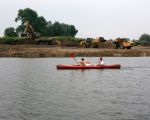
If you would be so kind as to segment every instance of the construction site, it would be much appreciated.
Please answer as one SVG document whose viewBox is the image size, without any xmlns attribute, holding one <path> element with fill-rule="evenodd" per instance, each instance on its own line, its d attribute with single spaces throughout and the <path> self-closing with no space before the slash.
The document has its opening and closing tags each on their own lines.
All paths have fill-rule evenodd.
<svg viewBox="0 0 150 120">
<path fill-rule="evenodd" d="M 150 47 L 137 46 L 134 40 L 130 40 L 129 38 L 119 38 L 107 40 L 103 37 L 91 38 L 79 38 L 77 39 L 73 37 L 72 38 L 68 37 L 42 37 L 41 38 L 40 33 L 35 32 L 32 26 L 27 20 L 25 24 L 25 27 L 24 32 L 20 33 L 19 37 L 17 38 L 5 40 L 2 38 L 0 41 L 0 57 L 63 57 L 67 56 L 71 53 L 75 53 L 78 56 L 113 56 L 118 57 L 123 56 L 123 57 L 150 56 Z"/>
<path fill-rule="evenodd" d="M 73 47 L 90 48 L 102 48 L 119 49 L 130 49 L 135 46 L 134 41 L 129 39 L 130 38 L 116 38 L 114 41 L 113 39 L 107 40 L 103 37 L 91 38 L 80 38 L 76 39 L 73 37 L 70 39 L 63 37 L 63 39 L 60 39 L 60 37 L 41 37 L 40 33 L 36 32 L 33 27 L 28 20 L 24 24 L 24 32 L 19 33 L 19 38 L 16 38 L 19 40 L 11 40 L 11 42 L 7 42 L 2 40 L 0 40 L 0 44 L 4 44 L 17 45 L 23 45 L 27 44 L 34 45 L 49 45 L 53 46 L 68 47 Z"/>
</svg>

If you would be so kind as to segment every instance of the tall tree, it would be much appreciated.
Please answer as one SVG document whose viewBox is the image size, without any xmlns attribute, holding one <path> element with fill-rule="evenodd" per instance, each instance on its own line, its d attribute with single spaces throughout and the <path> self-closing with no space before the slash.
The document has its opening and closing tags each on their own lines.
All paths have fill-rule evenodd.
<svg viewBox="0 0 150 120">
<path fill-rule="evenodd" d="M 52 26 L 52 32 L 53 36 L 62 36 L 62 28 L 60 23 L 59 22 L 55 22 Z"/>
<path fill-rule="evenodd" d="M 75 29 L 74 25 L 70 25 L 70 36 L 73 36 L 74 37 L 78 31 L 78 30 Z"/>
<path fill-rule="evenodd" d="M 36 12 L 33 10 L 29 8 L 27 8 L 23 10 L 21 8 L 18 12 L 18 15 L 16 19 L 15 18 L 16 23 L 17 21 L 21 21 L 23 25 L 26 21 L 28 21 L 31 23 L 34 23 L 36 20 L 38 16 Z"/>
<path fill-rule="evenodd" d="M 25 26 L 24 25 L 24 24 L 26 21 L 30 21 L 29 22 L 32 26 L 33 27 L 35 32 L 40 32 L 42 36 L 44 33 L 45 35 L 45 31 L 47 23 L 44 17 L 40 16 L 39 18 L 37 12 L 29 8 L 27 8 L 23 10 L 21 8 L 18 12 L 18 15 L 16 19 L 15 18 L 16 23 L 17 21 L 21 21 L 21 26 Z M 17 28 L 18 31 L 20 28 Z M 19 25 L 18 27 L 20 27 Z M 23 28 L 25 27 L 21 27 Z"/>
</svg>

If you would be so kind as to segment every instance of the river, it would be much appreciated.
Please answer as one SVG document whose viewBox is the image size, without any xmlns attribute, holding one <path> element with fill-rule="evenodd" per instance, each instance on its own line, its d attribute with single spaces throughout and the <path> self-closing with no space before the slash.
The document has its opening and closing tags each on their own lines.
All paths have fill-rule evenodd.
<svg viewBox="0 0 150 120">
<path fill-rule="evenodd" d="M 103 57 L 105 64 L 113 64 L 117 63 L 122 65 L 121 69 L 88 70 L 57 70 L 56 67 L 57 64 L 66 63 L 72 64 L 76 62 L 71 58 L 0 58 L 0 120 L 150 120 L 150 57 Z M 95 57 L 84 57 L 94 63 L 97 63 L 97 58 Z M 80 60 L 79 56 L 77 59 Z"/>
</svg>

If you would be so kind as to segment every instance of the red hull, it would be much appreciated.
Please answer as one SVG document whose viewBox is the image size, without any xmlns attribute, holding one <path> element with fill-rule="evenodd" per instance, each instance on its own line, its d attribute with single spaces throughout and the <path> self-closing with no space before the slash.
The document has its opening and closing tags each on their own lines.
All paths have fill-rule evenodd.
<svg viewBox="0 0 150 120">
<path fill-rule="evenodd" d="M 72 65 L 70 65 L 60 64 L 56 66 L 58 70 L 59 69 L 120 69 L 121 67 L 121 65 L 120 64 L 106 65 L 96 65 L 86 66 Z"/>
</svg>

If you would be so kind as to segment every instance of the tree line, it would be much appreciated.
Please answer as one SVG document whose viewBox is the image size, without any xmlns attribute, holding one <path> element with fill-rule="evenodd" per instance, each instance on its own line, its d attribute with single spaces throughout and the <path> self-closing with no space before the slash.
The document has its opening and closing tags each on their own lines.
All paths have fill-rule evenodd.
<svg viewBox="0 0 150 120">
<path fill-rule="evenodd" d="M 19 10 L 16 18 L 15 19 L 16 22 L 21 21 L 21 25 L 19 25 L 16 29 L 13 27 L 9 27 L 5 29 L 4 34 L 6 36 L 11 37 L 15 37 L 19 35 L 17 34 L 24 32 L 25 27 L 24 25 L 26 21 L 30 21 L 29 22 L 32 26 L 35 32 L 39 32 L 41 35 L 42 36 L 70 36 L 74 37 L 77 33 L 78 31 L 75 27 L 74 25 L 69 25 L 64 23 L 60 23 L 57 21 L 56 20 L 53 24 L 51 21 L 46 21 L 46 19 L 42 16 L 38 16 L 37 12 L 29 8 L 25 8 L 27 9 L 21 9 Z"/>
<path fill-rule="evenodd" d="M 4 35 L 8 37 L 17 37 L 19 33 L 25 32 L 24 31 L 25 27 L 24 25 L 26 21 L 30 21 L 29 22 L 32 26 L 35 32 L 37 32 L 41 34 L 41 36 L 46 36 L 44 37 L 51 36 L 70 36 L 74 37 L 77 33 L 78 31 L 75 27 L 74 25 L 70 25 L 56 21 L 54 23 L 51 21 L 46 21 L 46 20 L 43 16 L 39 16 L 36 11 L 33 10 L 29 8 L 24 8 L 26 9 L 21 9 L 19 10 L 16 18 L 15 19 L 16 22 L 20 21 L 21 23 L 17 28 L 11 27 L 6 28 L 4 32 Z M 150 35 L 148 34 L 142 34 L 136 42 L 138 44 L 146 45 L 150 45 Z"/>
</svg>

